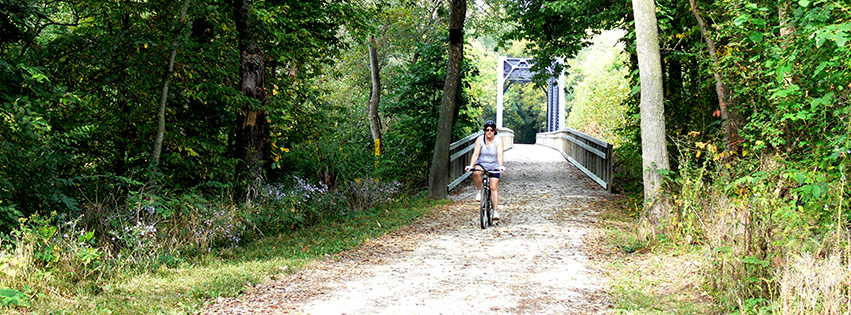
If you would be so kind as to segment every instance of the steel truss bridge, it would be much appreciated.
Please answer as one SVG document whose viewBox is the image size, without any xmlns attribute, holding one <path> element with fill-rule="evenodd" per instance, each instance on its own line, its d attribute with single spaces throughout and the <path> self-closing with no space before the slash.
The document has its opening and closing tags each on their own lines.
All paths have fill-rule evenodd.
<svg viewBox="0 0 851 315">
<path fill-rule="evenodd" d="M 521 82 L 523 83 L 532 82 L 533 77 L 538 73 L 531 70 L 535 63 L 532 58 L 520 58 L 499 56 L 497 66 L 498 75 L 497 90 L 497 117 L 496 122 L 498 129 L 503 127 L 504 94 L 513 82 Z M 547 119 L 546 128 L 547 132 L 551 132 L 563 129 L 566 111 L 565 106 L 565 94 L 564 90 L 565 80 L 564 70 L 555 75 L 556 63 L 544 69 L 551 75 L 547 80 L 547 86 L 546 90 L 547 100 Z M 563 64 L 563 59 L 557 59 L 557 64 Z"/>
</svg>

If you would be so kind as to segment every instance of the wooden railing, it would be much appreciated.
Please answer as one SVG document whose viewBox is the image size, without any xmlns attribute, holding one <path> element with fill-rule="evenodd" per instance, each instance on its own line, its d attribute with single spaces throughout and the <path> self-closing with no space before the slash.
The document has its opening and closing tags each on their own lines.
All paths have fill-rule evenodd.
<svg viewBox="0 0 851 315">
<path fill-rule="evenodd" d="M 469 162 L 472 156 L 475 145 L 475 140 L 483 133 L 480 130 L 479 132 L 469 135 L 451 144 L 450 145 L 450 158 L 448 172 L 448 176 L 450 183 L 447 187 L 447 191 L 450 191 L 466 179 L 471 173 L 465 171 L 465 166 L 469 165 Z M 498 134 L 503 141 L 503 151 L 507 150 L 513 147 L 514 139 L 514 134 L 513 130 L 506 128 L 500 128 Z"/>
<path fill-rule="evenodd" d="M 604 141 L 593 137 L 573 129 L 568 129 L 552 132 L 536 134 L 536 144 L 550 147 L 559 151 L 568 160 L 605 189 L 610 192 L 612 191 L 612 185 L 613 175 L 612 171 L 613 157 L 613 145 Z"/>
</svg>

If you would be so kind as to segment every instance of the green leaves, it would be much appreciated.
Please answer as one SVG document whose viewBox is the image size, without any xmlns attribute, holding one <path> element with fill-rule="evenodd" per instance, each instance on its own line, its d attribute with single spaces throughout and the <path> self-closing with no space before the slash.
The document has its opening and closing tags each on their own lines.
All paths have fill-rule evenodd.
<svg viewBox="0 0 851 315">
<path fill-rule="evenodd" d="M 18 290 L 9 288 L 0 288 L 0 303 L 4 306 L 12 305 L 14 306 L 31 307 L 30 299 L 22 292 Z"/>
<path fill-rule="evenodd" d="M 757 43 L 761 43 L 763 40 L 763 36 L 765 35 L 761 32 L 754 32 L 749 35 L 749 38 L 752 42 Z"/>
<path fill-rule="evenodd" d="M 748 22 L 749 21 L 751 17 L 749 14 L 745 13 L 746 14 L 739 15 L 733 22 L 735 26 L 741 26 Z"/>
<path fill-rule="evenodd" d="M 622 27 L 625 22 L 624 17 L 628 15 L 631 9 L 621 1 L 607 0 L 578 1 L 572 0 L 549 1 L 541 0 L 524 1 L 519 0 L 511 0 L 504 3 L 504 8 L 507 13 L 503 23 L 518 24 L 517 28 L 506 33 L 502 38 L 503 46 L 510 40 L 522 40 L 534 42 L 537 46 L 534 52 L 535 58 L 539 60 L 538 66 L 549 64 L 557 57 L 571 58 L 589 43 L 583 40 L 591 38 L 592 33 L 587 31 L 597 32 L 602 29 L 610 29 Z"/>
<path fill-rule="evenodd" d="M 817 29 L 813 35 L 817 48 L 819 48 L 827 42 L 832 41 L 836 44 L 838 49 L 846 50 L 850 49 L 846 45 L 851 37 L 851 23 L 844 23 L 842 24 L 828 25 L 821 28 Z"/>
</svg>

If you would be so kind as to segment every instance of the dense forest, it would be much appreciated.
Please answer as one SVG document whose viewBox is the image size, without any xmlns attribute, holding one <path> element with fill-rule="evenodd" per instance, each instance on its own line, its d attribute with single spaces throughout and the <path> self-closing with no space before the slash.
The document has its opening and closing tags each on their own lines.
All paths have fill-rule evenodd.
<svg viewBox="0 0 851 315">
<path fill-rule="evenodd" d="M 643 241 L 647 248 L 658 242 L 704 245 L 712 262 L 705 286 L 721 310 L 744 313 L 848 313 L 851 282 L 847 169 L 851 152 L 851 4 L 840 0 L 659 0 L 655 2 L 664 111 L 664 138 L 670 168 L 662 169 L 661 198 L 646 203 L 642 194 L 641 96 L 642 92 L 633 8 L 628 0 L 357 0 L 197 1 L 1 0 L 0 13 L 0 301 L 6 311 L 47 313 L 52 310 L 99 313 L 104 309 L 84 309 L 93 296 L 120 296 L 114 284 L 132 277 L 190 265 L 205 266 L 218 257 L 238 256 L 247 243 L 297 231 L 342 222 L 418 201 L 428 187 L 450 57 L 459 30 L 450 26 L 451 2 L 466 2 L 461 63 L 450 128 L 453 141 L 478 130 L 483 121 L 495 118 L 495 56 L 535 57 L 540 67 L 565 57 L 570 105 L 568 124 L 616 144 L 617 193 L 632 196 L 635 219 L 651 217 L 653 234 Z M 530 142 L 543 127 L 542 95 L 536 85 L 523 85 L 507 91 L 506 126 L 518 131 L 518 141 Z M 127 307 L 125 312 L 192 312 L 181 300 L 171 310 Z M 807 284 L 796 279 L 815 270 L 818 277 Z M 186 298 L 204 299 L 227 293 L 195 293 Z M 255 255 L 269 260 L 271 252 Z"/>
</svg>

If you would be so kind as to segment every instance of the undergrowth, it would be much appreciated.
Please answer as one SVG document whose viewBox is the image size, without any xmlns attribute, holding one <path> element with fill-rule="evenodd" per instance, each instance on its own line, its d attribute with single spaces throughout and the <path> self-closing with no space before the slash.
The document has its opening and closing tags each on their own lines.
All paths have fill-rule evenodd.
<svg viewBox="0 0 851 315">
<path fill-rule="evenodd" d="M 851 314 L 851 240 L 849 236 L 848 185 L 844 159 L 832 168 L 822 169 L 803 166 L 808 163 L 792 162 L 776 155 L 741 157 L 733 164 L 709 143 L 698 143 L 692 146 L 680 146 L 682 160 L 676 173 L 669 174 L 664 190 L 667 218 L 657 226 L 647 225 L 641 216 L 641 199 L 639 194 L 624 205 L 621 217 L 609 215 L 610 245 L 623 257 L 614 268 L 634 271 L 618 272 L 619 278 L 613 280 L 613 291 L 618 307 L 628 313 L 658 312 L 695 313 L 686 303 L 670 303 L 670 298 L 654 293 L 681 282 L 678 277 L 698 282 L 689 292 L 706 292 L 690 297 L 694 301 L 705 299 L 715 306 L 699 312 L 734 314 Z"/>
<path fill-rule="evenodd" d="M 54 213 L 47 216 L 34 215 L 20 221 L 19 228 L 0 242 L 0 309 L 5 313 L 141 314 L 148 313 L 193 313 L 205 300 L 238 294 L 248 285 L 262 282 L 297 269 L 309 260 L 349 249 L 367 240 L 412 222 L 429 211 L 429 202 L 419 196 L 411 197 L 402 193 L 397 184 L 358 180 L 339 191 L 296 178 L 291 186 L 269 186 L 256 203 L 244 204 L 192 193 L 166 199 L 142 190 L 121 204 L 113 201 L 86 205 L 91 208 L 114 210 L 109 216 L 68 218 Z M 100 231 L 86 228 L 80 223 L 85 220 L 102 222 Z"/>
</svg>

